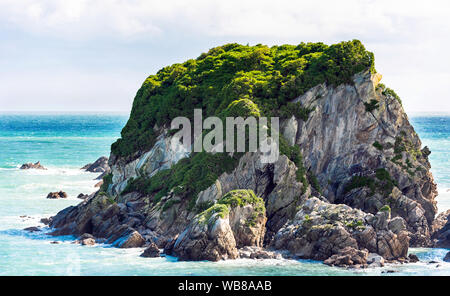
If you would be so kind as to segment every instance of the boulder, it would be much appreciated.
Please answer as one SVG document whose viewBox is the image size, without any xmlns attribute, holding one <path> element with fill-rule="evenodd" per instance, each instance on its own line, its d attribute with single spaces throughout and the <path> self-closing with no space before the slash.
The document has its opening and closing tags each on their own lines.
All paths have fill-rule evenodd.
<svg viewBox="0 0 450 296">
<path fill-rule="evenodd" d="M 189 225 L 184 232 L 179 235 L 173 243 L 173 248 L 165 248 L 165 253 L 169 255 L 173 255 L 177 257 L 181 260 L 196 261 L 204 260 L 217 261 L 227 259 L 234 259 L 238 258 L 238 253 L 236 247 L 236 243 L 228 219 L 228 213 L 227 206 L 223 206 L 211 209 L 209 213 L 197 216 Z"/>
<path fill-rule="evenodd" d="M 81 193 L 76 197 L 80 199 L 85 199 L 89 197 L 89 195 Z"/>
<path fill-rule="evenodd" d="M 67 198 L 68 196 L 66 192 L 60 191 L 58 192 L 51 192 L 47 195 L 47 199 L 52 199 Z"/>
<path fill-rule="evenodd" d="M 332 266 L 345 267 L 365 267 L 367 264 L 368 254 L 368 250 L 359 250 L 352 247 L 345 247 L 344 249 L 340 249 L 338 253 L 333 255 L 324 261 L 324 264 Z"/>
<path fill-rule="evenodd" d="M 80 241 L 81 245 L 95 245 L 96 242 L 95 239 L 91 238 L 84 238 L 86 239 L 81 239 Z"/>
<path fill-rule="evenodd" d="M 155 243 L 152 242 L 144 251 L 140 256 L 143 257 L 159 257 L 160 255 L 160 251 L 158 247 Z"/>
<path fill-rule="evenodd" d="M 112 245 L 121 248 L 133 248 L 142 247 L 145 243 L 145 239 L 136 231 L 131 231 L 127 234 L 123 235 L 118 239 L 112 243 Z"/>
<path fill-rule="evenodd" d="M 104 156 L 98 158 L 94 163 L 88 164 L 80 168 L 89 172 L 96 172 L 100 173 L 109 172 L 110 170 L 110 168 L 108 164 L 108 158 Z"/>
<path fill-rule="evenodd" d="M 23 165 L 19 168 L 23 170 L 29 169 L 33 169 L 48 170 L 43 166 L 41 165 L 39 161 L 33 164 L 34 163 L 29 163 L 21 164 Z"/>
<path fill-rule="evenodd" d="M 368 258 L 367 256 L 367 261 L 368 267 L 383 267 L 385 263 L 385 261 L 383 257 L 377 254 L 373 253 L 369 253 Z"/>
<path fill-rule="evenodd" d="M 410 263 L 415 263 L 420 261 L 417 255 L 413 254 L 409 254 L 408 257 Z"/>
</svg>

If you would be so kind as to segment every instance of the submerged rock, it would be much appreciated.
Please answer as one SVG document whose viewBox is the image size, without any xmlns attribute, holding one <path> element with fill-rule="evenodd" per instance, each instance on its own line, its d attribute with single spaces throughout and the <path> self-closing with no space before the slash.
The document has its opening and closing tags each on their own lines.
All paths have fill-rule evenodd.
<svg viewBox="0 0 450 296">
<path fill-rule="evenodd" d="M 19 168 L 23 170 L 29 169 L 33 169 L 48 170 L 43 166 L 41 165 L 39 161 L 33 164 L 34 163 L 29 163 L 21 164 L 23 165 Z"/>
<path fill-rule="evenodd" d="M 47 195 L 47 199 L 52 199 L 67 198 L 68 196 L 66 192 L 60 191 L 58 192 L 51 192 Z"/>
<path fill-rule="evenodd" d="M 30 232 L 38 232 L 42 230 L 38 227 L 28 227 L 23 229 L 23 230 Z"/>
</svg>

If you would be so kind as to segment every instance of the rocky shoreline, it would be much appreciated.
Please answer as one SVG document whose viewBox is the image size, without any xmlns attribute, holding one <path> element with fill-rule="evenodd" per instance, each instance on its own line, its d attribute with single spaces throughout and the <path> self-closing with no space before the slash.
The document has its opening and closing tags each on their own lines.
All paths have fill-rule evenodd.
<svg viewBox="0 0 450 296">
<path fill-rule="evenodd" d="M 386 263 L 401 263 L 416 262 L 418 257 L 408 256 L 408 247 L 450 247 L 450 212 L 437 216 L 436 199 L 437 192 L 428 160 L 430 152 L 427 147 L 422 147 L 420 139 L 410 124 L 399 99 L 380 84 L 381 75 L 370 71 L 363 71 L 353 76 L 352 82 L 335 86 L 321 83 L 290 102 L 311 110 L 306 117 L 293 115 L 280 121 L 282 136 L 288 148 L 274 164 L 263 163 L 261 152 L 245 153 L 237 160 L 233 169 L 225 171 L 191 198 L 186 198 L 180 185 L 168 189 L 160 185 L 169 177 L 165 173 L 184 159 L 189 159 L 191 152 L 184 149 L 176 136 L 170 133 L 167 126 L 154 126 L 153 130 L 158 136 L 150 149 L 137 151 L 128 157 L 111 154 L 106 167 L 104 158 L 96 162 L 103 175 L 103 183 L 97 192 L 83 198 L 79 205 L 66 208 L 50 219 L 51 235 L 76 235 L 81 244 L 90 245 L 95 242 L 107 243 L 119 248 L 146 247 L 143 257 L 159 256 L 159 250 L 183 260 L 205 260 L 214 261 L 241 258 L 286 258 L 319 260 L 330 266 L 361 268 L 382 266 Z"/>
</svg>

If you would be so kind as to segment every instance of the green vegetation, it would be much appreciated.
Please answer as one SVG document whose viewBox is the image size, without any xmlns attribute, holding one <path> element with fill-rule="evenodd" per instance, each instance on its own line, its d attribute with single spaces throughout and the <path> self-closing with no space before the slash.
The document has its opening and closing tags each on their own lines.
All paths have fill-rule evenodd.
<svg viewBox="0 0 450 296">
<path fill-rule="evenodd" d="M 172 190 L 177 195 L 183 199 L 187 199 L 191 200 L 190 207 L 191 210 L 195 205 L 195 199 L 198 193 L 212 185 L 223 172 L 231 172 L 238 163 L 239 156 L 236 154 L 232 157 L 225 153 L 210 154 L 205 152 L 192 154 L 190 157 L 182 159 L 176 164 L 169 169 L 160 171 L 150 178 L 145 176 L 130 180 L 122 194 L 135 191 L 148 195 L 153 195 L 153 203 L 159 202 L 161 198 Z"/>
<path fill-rule="evenodd" d="M 393 188 L 397 185 L 396 181 L 392 179 L 388 171 L 384 168 L 380 168 L 375 171 L 375 177 L 367 176 L 353 176 L 351 180 L 346 185 L 344 189 L 344 193 L 347 193 L 356 188 L 366 187 L 370 189 L 372 195 L 378 192 L 383 193 L 381 194 L 387 195 L 391 193 Z"/>
<path fill-rule="evenodd" d="M 354 176 L 346 186 L 345 185 L 344 193 L 347 193 L 356 188 L 367 187 L 374 193 L 376 188 L 375 187 L 375 182 L 373 178 L 371 178 L 364 176 Z"/>
<path fill-rule="evenodd" d="M 265 213 L 265 207 L 264 202 L 262 198 L 258 197 L 254 194 L 253 190 L 248 190 L 240 189 L 238 190 L 233 190 L 224 195 L 217 203 L 211 206 L 207 209 L 198 214 L 199 222 L 204 224 L 208 222 L 214 214 L 218 215 L 215 217 L 225 218 L 229 214 L 230 208 L 241 207 L 245 206 L 250 204 L 254 206 L 254 213 L 252 217 L 245 223 L 249 226 L 253 226 L 255 221 L 258 216 Z"/>
<path fill-rule="evenodd" d="M 279 112 L 279 116 L 282 118 L 289 118 L 293 115 L 297 118 L 304 120 L 302 121 L 307 121 L 311 112 L 315 110 L 315 108 L 313 108 L 303 107 L 300 103 L 296 103 L 288 102 L 286 105 L 282 106 Z"/>
<path fill-rule="evenodd" d="M 173 206 L 173 205 L 181 202 L 181 200 L 171 199 L 167 201 L 162 208 L 162 212 L 164 212 Z"/>
<path fill-rule="evenodd" d="M 265 213 L 265 207 L 263 199 L 262 199 L 254 194 L 253 190 L 248 190 L 240 189 L 238 190 L 233 190 L 224 195 L 218 202 L 218 204 L 223 204 L 228 205 L 232 207 L 242 207 L 249 204 L 255 206 L 255 211 L 258 213 Z"/>
<path fill-rule="evenodd" d="M 198 215 L 198 220 L 200 224 L 204 224 L 208 223 L 211 218 L 214 214 L 217 214 L 216 219 L 217 217 L 224 218 L 229 214 L 229 210 L 230 210 L 228 206 L 224 204 L 215 204 L 209 208 Z"/>
<path fill-rule="evenodd" d="M 378 210 L 381 212 L 389 212 L 390 214 L 391 210 L 391 209 L 389 205 L 385 205 L 383 206 Z"/>
<path fill-rule="evenodd" d="M 377 100 L 373 99 L 369 102 L 370 103 L 364 102 L 365 107 L 365 111 L 367 112 L 371 112 L 378 108 L 379 108 L 379 102 Z"/>
<path fill-rule="evenodd" d="M 321 83 L 332 85 L 351 83 L 354 74 L 369 69 L 374 73 L 374 58 L 372 53 L 367 51 L 359 40 L 354 40 L 329 46 L 322 43 L 302 43 L 298 45 L 287 45 L 268 47 L 264 45 L 248 46 L 237 44 L 228 44 L 213 48 L 195 59 L 165 67 L 146 79 L 136 95 L 128 122 L 121 132 L 121 138 L 112 145 L 112 152 L 119 157 L 136 156 L 136 152 L 148 150 L 154 143 L 158 134 L 154 127 L 168 126 L 174 117 L 183 116 L 193 119 L 193 108 L 201 108 L 204 112 L 204 116 L 220 115 L 233 101 L 244 99 L 252 101 L 258 108 L 261 114 L 268 117 L 273 116 L 286 115 L 287 109 L 282 107 L 311 88 Z M 308 110 L 300 107 L 292 112 L 303 119 L 307 118 Z"/>
<path fill-rule="evenodd" d="M 377 149 L 381 151 L 384 149 L 383 145 L 381 144 L 377 141 L 376 140 L 373 144 L 373 146 Z"/>
<path fill-rule="evenodd" d="M 280 150 L 280 154 L 285 155 L 297 166 L 296 179 L 302 183 L 302 194 L 305 192 L 309 184 L 306 174 L 306 170 L 303 163 L 303 158 L 299 146 L 297 145 L 290 146 L 284 137 L 281 134 L 279 138 Z"/>
<path fill-rule="evenodd" d="M 106 175 L 103 178 L 103 183 L 100 188 L 100 191 L 102 191 L 106 192 L 110 184 L 112 184 L 112 179 L 113 175 L 110 173 Z"/>
<path fill-rule="evenodd" d="M 381 89 L 383 95 L 389 97 L 391 97 L 395 99 L 402 105 L 402 102 L 400 98 L 395 92 L 393 89 L 388 88 L 383 84 L 381 83 L 377 85 L 377 89 Z"/>
<path fill-rule="evenodd" d="M 311 185 L 315 190 L 321 194 L 322 194 L 322 192 L 320 184 L 317 178 L 314 174 L 310 173 L 308 173 L 307 176 L 308 176 L 308 180 Z"/>
</svg>

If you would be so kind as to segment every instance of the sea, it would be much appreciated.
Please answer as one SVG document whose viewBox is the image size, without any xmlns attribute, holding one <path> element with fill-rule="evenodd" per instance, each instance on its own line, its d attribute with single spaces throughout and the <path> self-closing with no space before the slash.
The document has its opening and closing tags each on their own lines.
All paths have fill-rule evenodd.
<svg viewBox="0 0 450 296">
<path fill-rule="evenodd" d="M 27 227 L 42 226 L 39 219 L 53 215 L 66 207 L 78 204 L 81 200 L 76 197 L 80 193 L 88 194 L 94 191 L 98 174 L 85 172 L 79 168 L 101 156 L 108 156 L 111 144 L 120 136 L 120 132 L 127 120 L 128 114 L 111 113 L 107 114 L 75 113 L 0 113 L 0 275 L 183 275 L 187 276 L 206 275 L 267 275 L 274 276 L 289 275 L 318 276 L 411 275 L 450 275 L 450 264 L 442 261 L 449 249 L 411 248 L 410 252 L 418 256 L 422 262 L 411 264 L 389 264 L 384 267 L 359 270 L 330 267 L 318 261 L 306 260 L 259 260 L 243 259 L 215 262 L 179 262 L 175 257 L 141 258 L 142 248 L 120 249 L 103 244 L 92 246 L 82 246 L 73 243 L 75 238 L 70 236 L 52 237 L 46 234 L 50 229 L 32 233 L 22 230 Z M 410 119 L 422 141 L 431 151 L 430 160 L 434 177 L 438 185 L 438 209 L 442 211 L 450 208 L 450 115 L 414 115 Z M 20 164 L 40 161 L 48 170 L 20 170 Z M 48 193 L 61 190 L 67 192 L 69 198 L 53 200 L 45 198 Z"/>
</svg>

